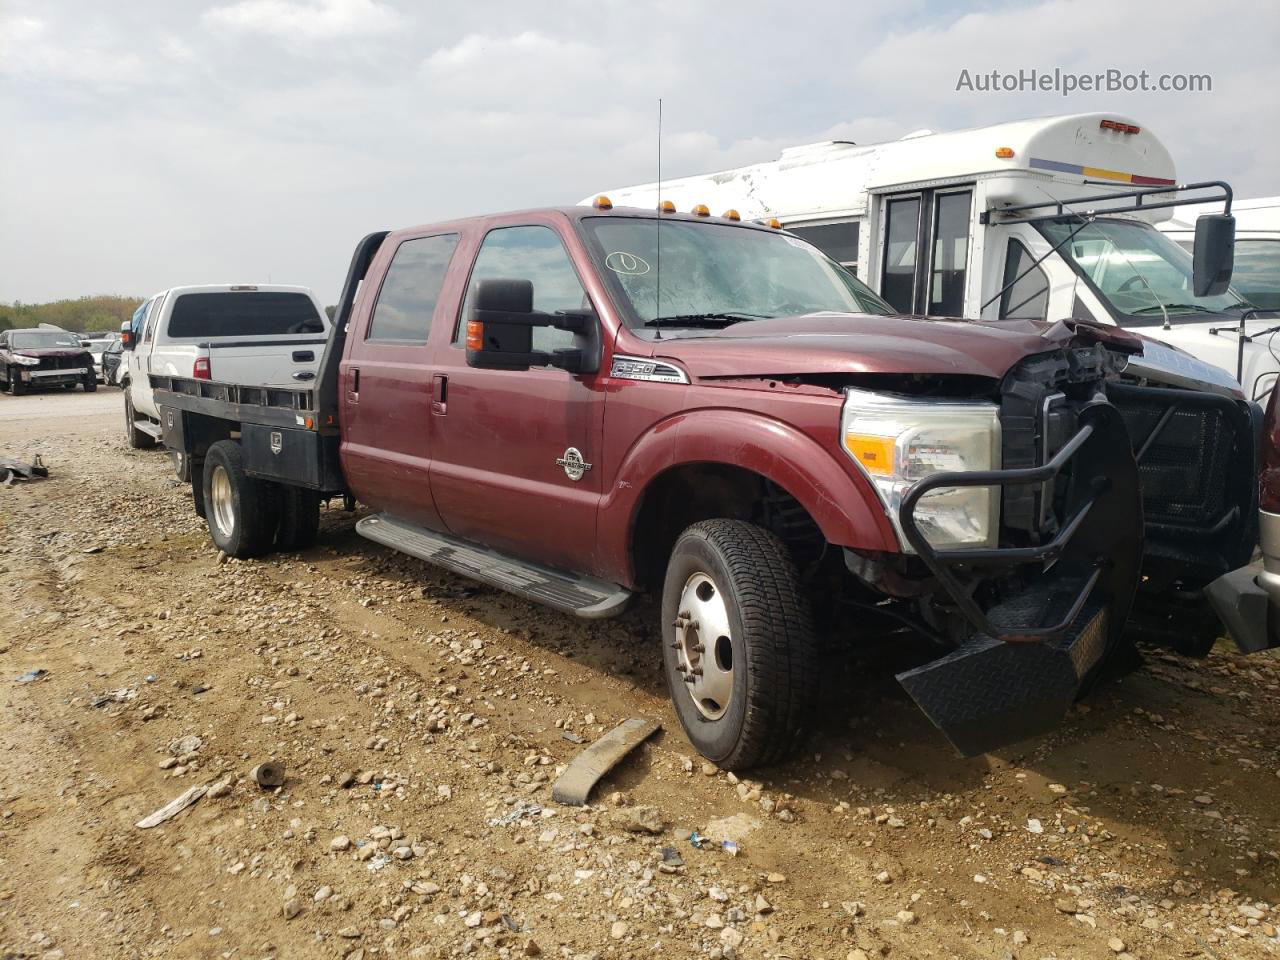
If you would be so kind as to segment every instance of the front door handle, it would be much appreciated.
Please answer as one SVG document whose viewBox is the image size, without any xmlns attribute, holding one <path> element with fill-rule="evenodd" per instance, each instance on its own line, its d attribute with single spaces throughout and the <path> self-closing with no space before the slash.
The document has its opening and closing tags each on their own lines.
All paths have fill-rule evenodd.
<svg viewBox="0 0 1280 960">
<path fill-rule="evenodd" d="M 432 402 L 431 407 L 433 415 L 442 416 L 447 415 L 447 404 L 448 376 L 440 374 L 433 375 L 432 386 Z"/>
<path fill-rule="evenodd" d="M 358 403 L 359 395 L 359 368 L 352 368 L 349 380 L 349 388 L 347 392 L 347 398 L 349 402 Z"/>
</svg>

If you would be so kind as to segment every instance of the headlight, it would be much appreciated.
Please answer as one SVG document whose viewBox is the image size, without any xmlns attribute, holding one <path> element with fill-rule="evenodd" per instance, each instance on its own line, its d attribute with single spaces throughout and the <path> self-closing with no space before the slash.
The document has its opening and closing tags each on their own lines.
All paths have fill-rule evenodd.
<svg viewBox="0 0 1280 960">
<path fill-rule="evenodd" d="M 899 508 L 905 493 L 917 481 L 936 473 L 991 470 L 1000 468 L 1000 426 L 996 404 L 940 400 L 916 401 L 851 389 L 847 393 L 842 415 L 842 439 L 845 450 L 874 484 L 905 551 L 912 552 L 899 525 Z M 913 513 L 919 530 L 933 547 L 943 549 L 965 546 L 996 546 L 999 514 L 999 487 L 942 487 L 920 498 Z"/>
<path fill-rule="evenodd" d="M 36 357 L 30 357 L 16 354 L 11 357 L 16 364 L 27 366 L 38 366 L 41 361 Z"/>
</svg>

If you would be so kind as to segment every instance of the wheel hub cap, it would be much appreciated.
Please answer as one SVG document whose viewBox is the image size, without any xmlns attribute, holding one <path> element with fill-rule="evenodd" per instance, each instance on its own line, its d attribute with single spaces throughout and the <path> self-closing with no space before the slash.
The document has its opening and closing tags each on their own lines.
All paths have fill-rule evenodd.
<svg viewBox="0 0 1280 960">
<path fill-rule="evenodd" d="M 214 468 L 210 483 L 210 494 L 214 521 L 221 535 L 225 538 L 231 538 L 235 527 L 234 507 L 230 479 L 224 467 L 218 464 Z"/>
<path fill-rule="evenodd" d="M 676 639 L 673 645 L 677 655 L 677 668 L 696 707 L 703 716 L 709 719 L 719 719 L 728 708 L 733 693 L 733 651 L 728 611 L 722 594 L 710 576 L 704 573 L 695 573 L 687 582 L 681 594 L 675 626 Z"/>
</svg>

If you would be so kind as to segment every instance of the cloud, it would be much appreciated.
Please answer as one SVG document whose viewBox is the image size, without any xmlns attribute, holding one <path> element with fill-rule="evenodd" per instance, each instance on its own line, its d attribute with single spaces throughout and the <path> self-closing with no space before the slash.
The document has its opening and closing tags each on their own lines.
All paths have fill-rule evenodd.
<svg viewBox="0 0 1280 960">
<path fill-rule="evenodd" d="M 143 62 L 137 53 L 127 50 L 104 49 L 102 35 L 82 36 L 60 31 L 55 35 L 45 20 L 32 16 L 0 16 L 0 75 L 36 82 L 51 80 L 69 82 L 78 86 L 91 86 L 113 89 L 138 83 L 144 74 Z"/>
<path fill-rule="evenodd" d="M 400 22 L 399 14 L 391 8 L 374 0 L 318 0 L 312 3 L 289 0 L 242 0 L 236 3 L 207 10 L 201 20 L 211 25 L 245 33 L 267 35 L 288 41 L 293 40 L 319 41 L 382 34 L 395 28 Z"/>
</svg>

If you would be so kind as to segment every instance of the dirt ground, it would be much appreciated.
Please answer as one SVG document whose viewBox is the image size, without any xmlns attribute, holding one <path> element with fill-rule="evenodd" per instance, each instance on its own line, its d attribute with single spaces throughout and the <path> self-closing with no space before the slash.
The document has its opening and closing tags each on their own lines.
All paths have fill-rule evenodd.
<svg viewBox="0 0 1280 960">
<path fill-rule="evenodd" d="M 351 514 L 326 511 L 320 547 L 300 554 L 221 563 L 161 452 L 126 449 L 119 391 L 0 398 L 0 454 L 44 454 L 52 479 L 0 489 L 0 952 L 3 957 L 488 957 L 922 958 L 1264 957 L 1280 953 L 1280 661 L 1272 653 L 1245 659 L 1222 643 L 1205 662 L 1149 651 L 1143 668 L 1095 692 L 1053 735 L 975 759 L 959 760 L 891 677 L 914 652 L 832 645 L 819 733 L 805 758 L 742 781 L 705 766 L 685 741 L 666 702 L 651 604 L 612 622 L 588 623 L 547 611 L 379 548 L 354 534 Z M 553 804 L 549 783 L 581 747 L 628 716 L 657 717 L 666 729 L 601 782 L 588 809 Z M 184 812 L 151 830 L 134 823 L 197 785 L 210 791 Z M 247 777 L 256 763 L 283 763 L 284 787 L 264 791 Z M 714 838 L 699 850 L 689 831 Z"/>
</svg>

